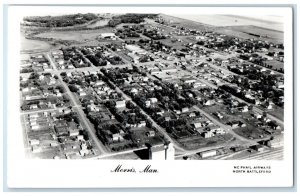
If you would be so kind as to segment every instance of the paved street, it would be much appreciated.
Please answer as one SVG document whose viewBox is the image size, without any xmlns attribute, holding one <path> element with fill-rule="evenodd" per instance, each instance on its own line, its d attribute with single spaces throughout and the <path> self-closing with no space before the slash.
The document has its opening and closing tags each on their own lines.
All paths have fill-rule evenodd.
<svg viewBox="0 0 300 196">
<path fill-rule="evenodd" d="M 95 143 L 101 154 L 103 154 L 107 153 L 106 147 L 100 142 L 96 135 L 96 132 L 94 128 L 88 123 L 84 113 L 81 107 L 77 107 L 73 109 L 75 109 L 79 116 L 80 120 L 84 125 Z M 72 104 L 72 106 L 79 106 L 78 102 L 71 91 L 69 89 L 67 85 L 63 80 L 60 74 L 57 74 L 58 78 L 60 82 L 63 86 L 71 100 Z M 55 70 L 55 72 L 58 72 L 56 68 L 55 64 L 52 59 L 48 53 L 48 57 L 50 61 L 51 65 Z"/>
</svg>

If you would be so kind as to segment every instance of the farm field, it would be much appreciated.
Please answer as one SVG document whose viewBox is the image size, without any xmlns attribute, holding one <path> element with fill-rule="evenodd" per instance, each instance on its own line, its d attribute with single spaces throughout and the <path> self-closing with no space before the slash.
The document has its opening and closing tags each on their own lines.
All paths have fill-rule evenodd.
<svg viewBox="0 0 300 196">
<path fill-rule="evenodd" d="M 261 26 L 272 29 L 273 30 L 283 30 L 283 26 L 281 23 L 274 21 L 278 19 L 276 18 L 272 17 L 272 21 L 270 20 L 264 20 L 257 18 L 249 18 L 244 16 L 224 15 L 204 15 L 206 14 L 201 15 L 197 15 L 181 14 L 182 15 L 177 15 L 178 17 L 190 20 L 209 25 L 214 26 L 235 26 L 250 25 Z"/>
<path fill-rule="evenodd" d="M 267 36 L 267 38 L 275 39 L 278 40 L 282 40 L 283 42 L 283 32 L 274 30 L 271 30 L 255 26 L 250 25 L 248 26 L 236 26 L 226 27 L 226 28 L 241 32 L 248 33 L 256 34 L 262 36 Z"/>
</svg>

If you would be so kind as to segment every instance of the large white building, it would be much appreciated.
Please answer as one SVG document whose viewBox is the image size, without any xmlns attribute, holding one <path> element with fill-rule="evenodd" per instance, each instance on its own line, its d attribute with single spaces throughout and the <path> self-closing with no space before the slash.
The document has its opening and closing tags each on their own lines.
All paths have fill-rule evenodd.
<svg viewBox="0 0 300 196">
<path fill-rule="evenodd" d="M 105 39 L 116 39 L 116 37 L 115 33 L 102 33 L 101 35 L 100 33 L 100 38 Z"/>
<path fill-rule="evenodd" d="M 124 100 L 120 101 L 117 101 L 116 104 L 116 108 L 125 108 L 126 106 L 126 101 Z"/>
<path fill-rule="evenodd" d="M 211 150 L 207 151 L 201 152 L 199 154 L 201 158 L 205 158 L 217 155 L 217 151 L 215 150 Z"/>
<path fill-rule="evenodd" d="M 170 144 L 163 144 L 152 146 L 148 146 L 148 158 L 151 160 L 174 160 L 175 155 L 175 151 L 174 147 L 172 143 L 168 143 Z"/>
<path fill-rule="evenodd" d="M 136 54 L 143 55 L 147 53 L 146 50 L 143 49 L 136 45 L 126 45 L 125 48 L 131 52 Z"/>
</svg>

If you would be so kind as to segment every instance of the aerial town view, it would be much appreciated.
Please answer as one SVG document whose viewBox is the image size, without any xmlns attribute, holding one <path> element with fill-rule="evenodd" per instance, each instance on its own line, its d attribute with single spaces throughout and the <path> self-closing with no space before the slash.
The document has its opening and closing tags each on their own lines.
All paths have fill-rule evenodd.
<svg viewBox="0 0 300 196">
<path fill-rule="evenodd" d="M 23 129 L 24 147 L 27 158 L 32 159 L 159 160 L 284 160 L 284 38 L 283 24 L 279 17 L 273 16 L 274 20 L 264 20 L 244 16 L 224 15 L 191 15 L 179 16 L 163 14 L 154 14 L 83 13 L 65 14 L 45 16 L 25 16 L 21 22 L 20 81 L 20 118 Z"/>
</svg>

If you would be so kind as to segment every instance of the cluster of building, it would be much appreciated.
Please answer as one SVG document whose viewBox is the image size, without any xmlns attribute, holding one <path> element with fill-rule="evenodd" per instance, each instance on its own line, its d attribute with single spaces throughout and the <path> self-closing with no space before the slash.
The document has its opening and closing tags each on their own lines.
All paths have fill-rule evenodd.
<svg viewBox="0 0 300 196">
<path fill-rule="evenodd" d="M 284 92 L 283 66 L 284 58 L 283 45 L 255 39 L 243 39 L 207 30 L 193 29 L 175 25 L 159 16 L 151 24 L 121 25 L 112 32 L 99 34 L 98 41 L 104 43 L 94 46 L 70 47 L 52 51 L 50 57 L 54 59 L 55 64 L 76 102 L 80 104 L 85 115 L 81 116 L 93 124 L 92 130 L 98 138 L 112 153 L 126 150 L 139 151 L 148 159 L 159 160 L 167 160 L 174 159 L 174 147 L 162 135 L 161 131 L 166 131 L 171 138 L 187 149 L 192 149 L 222 144 L 232 140 L 234 133 L 249 139 L 267 140 L 284 131 L 282 125 L 267 115 L 283 112 Z M 26 114 L 25 118 L 28 141 L 32 153 L 50 158 L 88 158 L 98 154 L 88 133 L 80 124 L 80 119 L 72 109 L 69 98 L 65 90 L 58 81 L 58 76 L 54 75 L 46 55 L 30 55 L 30 60 L 22 61 L 21 73 L 28 73 L 21 75 L 20 87 L 22 100 L 21 110 L 44 110 L 43 112 Z M 214 149 L 197 154 L 202 160 L 218 154 L 218 150 Z M 61 71 L 61 69 L 74 69 L 75 71 Z M 103 68 L 98 70 L 94 66 Z"/>
<path fill-rule="evenodd" d="M 52 51 L 51 53 L 53 58 L 56 65 L 56 68 L 59 69 L 73 69 L 75 68 L 71 61 L 71 59 L 67 60 L 64 59 L 64 55 L 62 50 L 55 50 L 57 51 Z"/>
<path fill-rule="evenodd" d="M 74 47 L 70 47 L 68 48 L 62 48 L 61 51 L 63 52 L 58 51 L 54 51 L 54 55 L 52 51 L 52 54 L 54 58 L 57 63 L 56 64 L 58 69 L 69 69 L 78 68 L 89 67 L 90 65 L 90 63 L 84 58 L 83 54 Z"/>
<path fill-rule="evenodd" d="M 62 109 L 46 112 L 38 112 L 24 115 L 28 145 L 30 148 L 31 156 L 40 158 L 51 159 L 69 159 L 88 158 L 94 156 L 98 154 L 97 150 L 95 150 L 93 145 L 86 130 L 81 127 L 77 114 L 70 108 Z"/>
<path fill-rule="evenodd" d="M 45 109 L 61 107 L 67 107 L 70 105 L 69 98 L 65 92 L 64 88 L 61 85 L 54 74 L 48 73 L 33 73 L 29 74 L 22 74 L 20 84 L 21 95 L 22 99 L 21 108 L 23 110 L 32 110 Z"/>
<path fill-rule="evenodd" d="M 192 140 L 198 137 L 203 138 L 212 138 L 212 137 L 226 134 L 225 130 L 215 124 L 204 115 L 203 115 L 192 107 L 198 104 L 192 102 L 180 96 L 181 92 L 176 92 L 172 84 L 165 81 L 161 81 L 153 76 L 142 74 L 142 68 L 137 68 L 137 67 L 130 70 L 126 69 L 108 69 L 104 72 L 110 80 L 116 83 L 121 90 L 127 94 L 153 119 L 171 135 L 171 136 L 179 141 L 184 139 L 186 142 L 187 138 Z M 184 83 L 188 79 L 183 78 L 183 81 L 177 78 L 179 82 Z M 143 66 L 149 70 L 149 66 Z"/>
<path fill-rule="evenodd" d="M 122 59 L 122 58 L 114 54 L 110 51 L 104 46 L 91 47 L 85 46 L 86 47 L 81 47 L 80 50 L 85 56 L 91 62 L 96 66 L 115 65 L 125 64 L 124 63 Z"/>
<path fill-rule="evenodd" d="M 131 38 L 138 38 L 140 37 L 140 33 L 142 33 L 142 30 L 141 29 L 145 26 L 141 25 L 123 25 L 122 28 L 116 30 L 116 35 L 122 39 Z"/>
<path fill-rule="evenodd" d="M 162 29 L 162 28 L 150 25 L 151 26 L 145 26 L 145 28 L 143 30 L 143 35 L 144 35 L 154 40 L 160 40 L 165 39 L 170 37 L 169 35 L 164 33 L 164 29 Z"/>
<path fill-rule="evenodd" d="M 80 101 L 83 107 L 87 117 L 94 126 L 98 137 L 106 146 L 113 151 L 117 151 L 141 147 L 148 143 L 155 145 L 163 143 L 163 140 L 157 132 L 151 128 L 146 116 L 142 114 L 138 107 L 134 106 L 130 101 L 126 101 L 122 95 L 112 88 L 114 88 L 109 82 L 107 78 L 98 72 L 74 72 L 63 75 L 64 81 L 68 81 L 69 83 L 81 83 L 71 86 L 69 84 L 69 88 Z M 73 91 L 73 86 L 77 89 Z"/>
<path fill-rule="evenodd" d="M 36 72 L 51 71 L 52 69 L 52 68 L 48 60 L 45 56 L 44 54 L 36 54 L 32 55 L 29 55 L 29 59 L 23 60 L 22 60 L 20 64 L 21 66 L 20 73 L 27 73 Z"/>
</svg>

